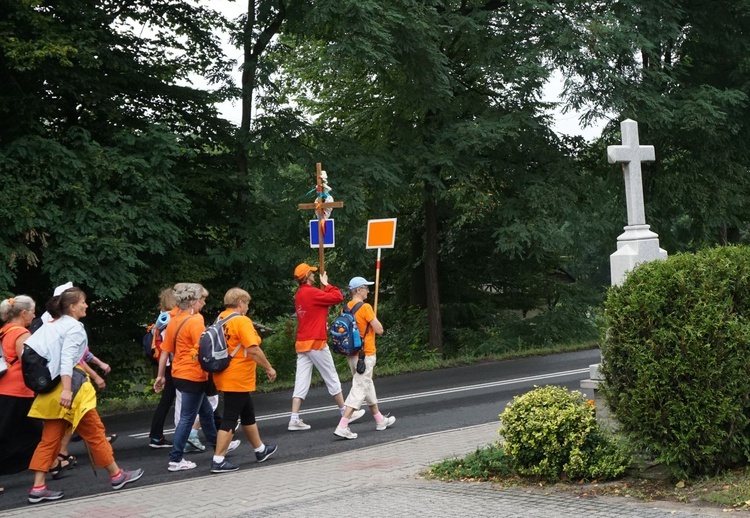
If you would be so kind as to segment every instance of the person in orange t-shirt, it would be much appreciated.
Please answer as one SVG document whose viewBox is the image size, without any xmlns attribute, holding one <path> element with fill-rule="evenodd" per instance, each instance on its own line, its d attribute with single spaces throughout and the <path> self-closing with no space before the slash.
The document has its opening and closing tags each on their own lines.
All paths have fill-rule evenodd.
<svg viewBox="0 0 750 518">
<path fill-rule="evenodd" d="M 196 416 L 199 416 L 202 429 L 208 443 L 215 448 L 217 435 L 212 408 L 205 393 L 208 381 L 208 374 L 202 369 L 198 360 L 198 342 L 205 328 L 203 316 L 195 309 L 203 295 L 203 286 L 196 283 L 178 283 L 173 291 L 178 310 L 170 320 L 165 330 L 159 362 L 158 374 L 153 387 L 158 394 L 166 384 L 165 375 L 168 356 L 172 353 L 172 379 L 175 389 L 181 392 L 182 400 L 179 423 L 177 423 L 169 456 L 168 471 L 181 471 L 195 468 L 196 464 L 184 458 L 185 447 Z"/>
<path fill-rule="evenodd" d="M 313 366 L 317 368 L 321 375 L 342 416 L 345 408 L 341 385 L 331 353 L 327 343 L 328 335 L 327 317 L 329 308 L 344 301 L 340 289 L 328 283 L 328 276 L 323 271 L 320 275 L 320 281 L 323 286 L 322 290 L 314 287 L 316 267 L 312 267 L 305 263 L 301 263 L 294 269 L 294 277 L 301 284 L 295 295 L 294 301 L 298 326 L 295 346 L 297 357 L 295 379 L 290 420 L 288 427 L 289 431 L 309 430 L 311 426 L 300 419 L 299 415 L 302 402 L 306 397 L 311 383 Z M 363 409 L 351 416 L 350 423 L 365 414 Z"/>
<path fill-rule="evenodd" d="M 252 445 L 258 462 L 263 462 L 277 451 L 277 444 L 264 444 L 260 437 L 255 415 L 255 410 L 250 393 L 256 389 L 256 368 L 258 364 L 265 370 L 268 381 L 275 381 L 276 373 L 260 347 L 261 339 L 254 327 L 251 319 L 246 316 L 251 298 L 248 292 L 240 288 L 231 288 L 224 296 L 225 310 L 218 316 L 219 320 L 236 315 L 224 324 L 224 331 L 227 342 L 228 351 L 232 356 L 228 366 L 225 370 L 212 374 L 217 389 L 224 393 L 224 407 L 222 419 L 218 434 L 211 472 L 218 473 L 235 471 L 240 468 L 224 459 L 233 434 L 238 418 L 245 434 Z"/>
<path fill-rule="evenodd" d="M 35 396 L 34 392 L 26 387 L 23 378 L 20 359 L 24 341 L 31 335 L 27 328 L 35 316 L 35 302 L 31 297 L 23 295 L 1 301 L 0 306 L 0 317 L 5 323 L 0 332 L 2 343 L 2 354 L 7 364 L 8 370 L 0 380 L 0 475 L 12 474 L 26 470 L 42 435 L 42 421 L 27 417 Z M 60 468 L 51 471 L 56 475 Z"/>
<path fill-rule="evenodd" d="M 348 310 L 353 310 L 359 304 L 358 308 L 354 314 L 358 329 L 364 343 L 363 348 L 365 370 L 361 373 L 357 373 L 357 364 L 359 360 L 359 353 L 347 357 L 352 374 L 352 388 L 346 400 L 346 409 L 334 432 L 336 436 L 347 439 L 356 439 L 358 435 L 349 429 L 350 418 L 356 411 L 362 411 L 360 407 L 363 401 L 368 405 L 376 422 L 376 431 L 383 431 L 394 424 L 396 419 L 392 416 L 383 416 L 379 408 L 373 380 L 373 372 L 376 362 L 375 335 L 382 335 L 384 330 L 382 325 L 375 315 L 373 307 L 366 301 L 372 281 L 368 281 L 362 277 L 355 277 L 350 280 L 349 287 L 351 299 L 347 304 Z"/>
</svg>

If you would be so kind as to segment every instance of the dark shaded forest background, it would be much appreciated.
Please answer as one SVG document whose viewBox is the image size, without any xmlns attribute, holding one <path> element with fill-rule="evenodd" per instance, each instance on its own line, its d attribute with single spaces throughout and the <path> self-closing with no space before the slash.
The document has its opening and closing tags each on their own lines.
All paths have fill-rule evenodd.
<svg viewBox="0 0 750 518">
<path fill-rule="evenodd" d="M 316 161 L 327 169 L 334 197 L 347 205 L 335 212 L 338 245 L 325 256 L 331 282 L 342 287 L 354 274 L 374 278 L 375 252 L 364 248 L 367 219 L 398 217 L 397 247 L 383 253 L 378 315 L 388 329 L 381 346 L 392 362 L 429 356 L 488 355 L 527 347 L 596 340 L 599 311 L 609 279 L 609 257 L 626 222 L 622 177 L 618 167 L 607 164 L 605 146 L 619 143 L 619 120 L 638 120 L 641 142 L 656 146 L 657 161 L 643 168 L 647 219 L 670 254 L 745 241 L 750 215 L 749 146 L 750 2 L 670 0 L 578 1 L 248 0 L 245 15 L 228 20 L 207 1 L 0 0 L 0 256 L 0 291 L 5 296 L 27 293 L 38 301 L 38 313 L 56 285 L 69 280 L 86 290 L 91 306 L 86 322 L 94 352 L 116 366 L 110 392 L 122 395 L 150 375 L 137 343 L 156 312 L 158 291 L 179 281 L 201 282 L 211 293 L 204 314 L 212 321 L 228 288 L 239 285 L 252 293 L 251 316 L 289 337 L 296 263 L 318 259 L 308 243 L 306 215 L 296 204 L 312 201 Z M 583 113 L 581 124 L 609 120 L 599 139 L 565 138 L 552 131 L 551 104 L 541 100 L 544 86 L 555 71 L 565 76 L 562 106 Z M 239 125 L 222 118 L 216 105 L 235 99 Z M 239 63 L 228 57 L 219 37 L 227 34 L 241 57 Z M 243 74 L 237 83 L 232 72 L 239 64 Z M 198 76 L 209 88 L 192 86 Z"/>
</svg>

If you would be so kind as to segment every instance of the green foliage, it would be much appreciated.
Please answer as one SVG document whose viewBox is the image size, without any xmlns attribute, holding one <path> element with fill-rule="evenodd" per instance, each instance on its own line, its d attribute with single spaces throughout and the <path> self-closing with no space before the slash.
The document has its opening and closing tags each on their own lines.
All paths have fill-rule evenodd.
<svg viewBox="0 0 750 518">
<path fill-rule="evenodd" d="M 211 105 L 221 97 L 184 85 L 192 74 L 203 74 L 215 82 L 221 82 L 231 66 L 222 54 L 215 32 L 223 23 L 222 17 L 211 9 L 189 2 L 174 0 L 156 3 L 138 0 L 122 5 L 100 0 L 59 2 L 43 0 L 33 2 L 14 0 L 0 4 L 0 68 L 4 79 L 0 84 L 0 113 L 4 120 L 13 120 L 15 124 L 4 124 L 0 130 L 0 145 L 4 145 L 24 135 L 33 134 L 48 136 L 63 133 L 76 125 L 92 133 L 94 141 L 105 142 L 110 134 L 124 129 L 135 130 L 146 129 L 149 123 L 161 123 L 178 133 L 205 139 L 227 131 L 227 126 L 216 118 L 216 109 Z"/>
<path fill-rule="evenodd" d="M 586 110 L 586 116 L 597 117 L 604 113 L 615 113 L 606 135 L 608 144 L 620 143 L 616 121 L 628 118 L 639 121 L 640 141 L 655 146 L 658 161 L 644 169 L 644 184 L 649 223 L 660 233 L 662 246 L 668 250 L 696 250 L 707 244 L 738 242 L 750 221 L 750 182 L 746 173 L 750 154 L 745 143 L 750 133 L 748 118 L 750 88 L 748 60 L 750 5 L 732 0 L 697 3 L 689 0 L 619 0 L 611 3 L 591 5 L 591 9 L 608 11 L 575 28 L 577 41 L 585 42 L 587 51 L 567 54 L 558 64 L 566 71 L 566 94 L 573 108 Z M 621 196 L 622 186 L 617 186 L 611 193 Z"/>
<path fill-rule="evenodd" d="M 480 448 L 461 459 L 448 459 L 432 465 L 426 474 L 430 478 L 435 478 L 443 480 L 462 480 L 485 481 L 492 480 L 498 477 L 508 477 L 514 474 L 511 458 L 506 454 L 502 443 L 494 443 L 484 448 Z"/>
<path fill-rule="evenodd" d="M 674 470 L 677 476 L 699 474 L 746 461 L 750 450 L 750 323 L 748 317 L 750 306 L 750 249 L 746 247 L 724 247 L 704 250 L 695 254 L 677 254 L 664 261 L 650 262 L 639 266 L 626 279 L 622 286 L 610 289 L 606 304 L 606 336 L 602 347 L 605 382 L 604 392 L 624 431 L 635 445 Z"/>
<path fill-rule="evenodd" d="M 446 330 L 446 356 L 475 354 L 476 356 L 499 355 L 531 349 L 548 348 L 552 349 L 568 344 L 584 342 L 596 343 L 599 337 L 600 313 L 596 306 L 600 298 L 593 294 L 589 287 L 578 281 L 570 284 L 558 283 L 554 289 L 559 299 L 550 307 L 537 299 L 538 306 L 533 306 L 527 311 L 497 308 L 513 304 L 503 300 L 503 293 L 483 293 L 485 304 L 457 303 L 443 305 Z"/>
<path fill-rule="evenodd" d="M 69 279 L 86 288 L 93 306 L 87 325 L 93 335 L 118 336 L 95 343 L 95 351 L 138 338 L 140 324 L 152 318 L 158 290 L 185 279 L 203 283 L 211 293 L 205 315 L 216 315 L 223 291 L 236 285 L 251 291 L 256 317 L 271 322 L 291 310 L 291 270 L 300 260 L 317 260 L 306 244 L 306 214 L 295 209 L 315 183 L 313 163 L 323 161 L 336 197 L 347 205 L 337 213 L 337 248 L 327 253 L 327 264 L 340 285 L 353 275 L 371 276 L 374 252 L 364 249 L 365 221 L 377 217 L 399 217 L 397 247 L 384 255 L 380 300 L 387 334 L 378 340 L 382 366 L 429 357 L 430 336 L 444 336 L 446 356 L 497 354 L 590 339 L 597 317 L 581 294 L 601 293 L 608 282 L 607 256 L 625 218 L 620 171 L 603 160 L 604 147 L 619 140 L 616 124 L 611 124 L 601 141 L 591 144 L 554 135 L 540 91 L 556 67 L 565 69 L 569 106 L 636 118 L 641 124 L 641 142 L 656 144 L 659 161 L 644 170 L 648 217 L 669 250 L 693 249 L 722 238 L 740 238 L 749 220 L 748 141 L 747 3 L 725 0 L 701 6 L 683 1 L 618 0 L 612 3 L 523 1 L 499 2 L 332 0 L 259 1 L 247 5 L 254 11 L 229 24 L 205 2 L 136 0 L 127 3 L 38 0 L 4 2 L 0 8 L 0 116 L 11 123 L 0 126 L 0 211 L 5 223 L 0 231 L 0 291 L 31 294 L 43 303 L 54 285 Z M 227 75 L 231 62 L 221 49 L 216 31 L 229 30 L 236 44 L 246 46 L 242 89 L 235 87 Z M 240 93 L 253 100 L 238 131 L 217 116 L 215 102 Z M 581 289 L 562 286 L 554 277 L 561 266 L 573 272 Z M 187 86 L 196 73 L 210 82 L 213 92 Z M 531 320 L 517 317 L 539 308 L 545 311 Z M 426 282 L 426 265 L 439 276 Z M 438 227 L 426 237 L 427 223 Z"/>
<path fill-rule="evenodd" d="M 3 277 L 10 280 L 20 271 L 41 264 L 41 273 L 52 279 L 66 279 L 85 286 L 98 296 L 119 299 L 138 283 L 138 275 L 146 265 L 145 260 L 152 254 L 164 254 L 168 248 L 179 242 L 182 233 L 178 225 L 185 218 L 179 207 L 188 203 L 180 190 L 161 188 L 174 181 L 175 162 L 184 155 L 184 151 L 169 132 L 155 127 L 137 135 L 123 131 L 111 136 L 112 146 L 106 147 L 92 141 L 88 133 L 79 129 L 69 131 L 63 142 L 36 137 L 18 139 L 5 148 L 0 147 L 0 175 L 6 186 L 0 195 L 0 211 L 6 222 L 0 234 L 11 261 L 2 264 Z M 24 178 L 23 182 L 11 181 L 11 178 Z"/>
<path fill-rule="evenodd" d="M 414 308 L 409 308 L 402 312 L 399 306 L 391 302 L 379 306 L 378 318 L 384 326 L 385 330 L 384 334 L 376 339 L 378 366 L 382 367 L 420 361 L 436 355 L 435 351 L 429 348 L 427 338 L 427 316 L 425 311 Z"/>
<path fill-rule="evenodd" d="M 278 380 L 293 380 L 296 369 L 296 361 L 297 357 L 295 348 L 297 325 L 296 318 L 284 317 L 280 317 L 268 326 L 274 329 L 274 333 L 263 339 L 261 346 L 267 358 L 277 373 Z M 262 381 L 261 377 L 258 381 Z"/>
<path fill-rule="evenodd" d="M 585 342 L 595 343 L 598 339 L 598 321 L 595 315 L 587 315 L 578 309 L 563 307 L 557 307 L 544 311 L 536 317 L 524 319 L 519 312 L 504 311 L 481 323 L 474 329 L 466 328 L 449 330 L 447 334 L 450 341 L 450 354 L 474 354 L 478 356 L 497 355 L 537 348 L 552 348 L 574 343 Z"/>
<path fill-rule="evenodd" d="M 623 474 L 627 466 L 627 456 L 618 444 L 608 437 L 599 427 L 595 419 L 593 402 L 586 401 L 579 391 L 570 392 L 563 387 L 547 386 L 535 389 L 521 396 L 516 396 L 500 416 L 502 426 L 500 433 L 505 439 L 505 453 L 511 457 L 513 467 L 519 474 L 537 477 L 552 481 L 564 476 L 570 479 L 601 480 L 616 478 Z"/>
<path fill-rule="evenodd" d="M 287 79 L 276 101 L 297 106 L 313 120 L 308 132 L 331 157 L 327 165 L 345 180 L 347 207 L 364 210 L 354 220 L 362 229 L 366 216 L 398 216 L 400 245 L 387 260 L 394 265 L 387 279 L 403 315 L 410 306 L 429 309 L 430 339 L 446 331 L 446 352 L 450 352 L 452 333 L 466 323 L 453 320 L 453 314 L 487 303 L 491 316 L 503 309 L 531 310 L 555 298 L 558 288 L 551 275 L 575 250 L 572 223 L 578 218 L 575 173 L 566 145 L 552 134 L 537 94 L 550 75 L 547 58 L 579 44 L 567 37 L 580 17 L 588 19 L 591 13 L 567 4 L 551 9 L 547 3 L 534 1 L 488 6 L 454 2 L 426 5 L 404 2 L 345 1 L 321 2 L 311 14 L 314 24 L 293 30 L 271 56 Z M 347 262 L 363 254 L 344 244 Z M 439 260 L 438 278 L 425 281 L 425 271 L 433 272 Z M 493 268 L 485 268 L 476 258 L 489 259 Z M 495 290 L 497 297 L 484 297 L 487 290 Z M 425 231 L 436 221 L 436 234 Z M 435 316 L 442 309 L 443 323 Z"/>
</svg>

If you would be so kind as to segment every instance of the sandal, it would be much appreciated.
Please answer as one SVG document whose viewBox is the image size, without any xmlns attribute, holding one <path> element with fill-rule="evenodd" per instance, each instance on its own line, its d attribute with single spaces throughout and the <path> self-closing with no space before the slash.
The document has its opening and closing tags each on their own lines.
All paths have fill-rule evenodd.
<svg viewBox="0 0 750 518">
<path fill-rule="evenodd" d="M 66 461 L 70 464 L 69 465 L 68 467 L 72 468 L 76 466 L 77 466 L 77 458 L 74 456 L 69 454 L 59 453 L 57 458 L 61 461 Z"/>
<path fill-rule="evenodd" d="M 58 459 L 56 465 L 49 469 L 48 472 L 55 481 L 61 478 L 63 473 L 69 468 L 70 464 L 63 464 L 63 460 Z"/>
</svg>

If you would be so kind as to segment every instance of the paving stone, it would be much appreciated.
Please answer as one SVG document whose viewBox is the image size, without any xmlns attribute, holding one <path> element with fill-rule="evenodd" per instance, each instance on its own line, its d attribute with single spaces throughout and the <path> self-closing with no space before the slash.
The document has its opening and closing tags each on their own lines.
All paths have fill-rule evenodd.
<svg viewBox="0 0 750 518">
<path fill-rule="evenodd" d="M 676 504 L 655 504 L 620 498 L 600 497 L 587 499 L 565 494 L 539 494 L 516 489 L 500 489 L 490 484 L 451 483 L 425 480 L 417 475 L 431 464 L 442 459 L 460 457 L 497 440 L 497 422 L 484 425 L 413 437 L 377 446 L 357 448 L 328 457 L 275 465 L 271 463 L 251 470 L 243 470 L 220 477 L 205 477 L 156 486 L 134 487 L 124 492 L 105 492 L 99 495 L 16 509 L 5 513 L 3 517 L 39 518 L 53 516 L 57 518 L 89 516 L 224 518 L 257 516 L 280 517 L 354 515 L 359 517 L 408 516 L 522 518 L 657 518 L 666 517 L 697 518 L 723 515 L 720 509 L 696 509 Z M 226 486 L 253 488 L 253 495 L 227 493 Z"/>
</svg>

